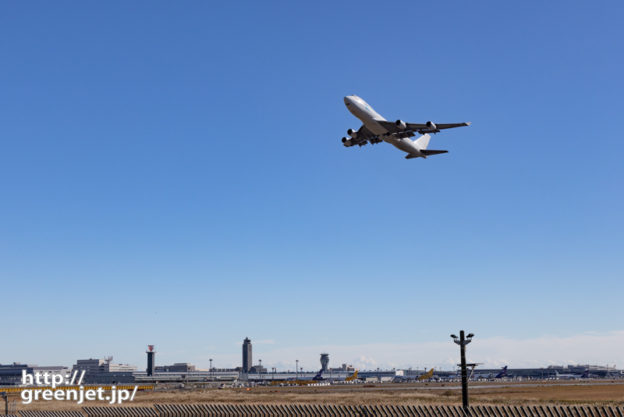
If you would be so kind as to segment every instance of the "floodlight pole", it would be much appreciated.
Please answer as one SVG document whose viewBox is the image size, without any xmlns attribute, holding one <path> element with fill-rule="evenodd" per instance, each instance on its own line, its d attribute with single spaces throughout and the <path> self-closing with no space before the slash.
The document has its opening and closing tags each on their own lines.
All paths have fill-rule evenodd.
<svg viewBox="0 0 624 417">
<path fill-rule="evenodd" d="M 466 345 L 464 337 L 464 332 L 463 329 L 460 333 L 460 348 L 461 364 L 462 386 L 462 404 L 464 409 L 467 410 L 469 406 L 468 391 L 468 386 L 467 371 L 465 349 L 465 345 Z"/>
<path fill-rule="evenodd" d="M 465 346 L 470 343 L 473 336 L 475 336 L 471 333 L 466 338 L 464 330 L 461 330 L 459 339 L 454 335 L 450 335 L 454 340 L 454 342 L 460 346 L 461 365 L 462 387 L 462 405 L 465 413 L 469 415 L 468 383 L 467 367 L 466 363 Z"/>
</svg>

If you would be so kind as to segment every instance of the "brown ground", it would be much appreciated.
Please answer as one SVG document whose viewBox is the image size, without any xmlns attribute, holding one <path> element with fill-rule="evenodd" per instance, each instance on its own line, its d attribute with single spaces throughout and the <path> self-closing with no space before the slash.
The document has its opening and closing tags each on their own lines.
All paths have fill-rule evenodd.
<svg viewBox="0 0 624 417">
<path fill-rule="evenodd" d="M 210 389 L 175 389 L 138 392 L 134 401 L 122 404 L 126 406 L 150 406 L 156 403 L 270 403 L 363 404 L 461 404 L 461 392 L 456 384 L 425 383 L 413 384 L 388 384 L 339 385 L 316 387 L 269 387 Z M 552 381 L 532 383 L 509 382 L 505 383 L 472 383 L 470 391 L 471 404 L 512 404 L 516 405 L 531 404 L 599 404 L 624 405 L 624 381 Z M 17 410 L 69 410 L 83 407 L 70 402 L 60 401 L 40 401 L 24 406 L 18 396 L 12 394 L 12 399 L 16 400 Z M 88 402 L 87 406 L 102 406 L 106 403 Z"/>
</svg>

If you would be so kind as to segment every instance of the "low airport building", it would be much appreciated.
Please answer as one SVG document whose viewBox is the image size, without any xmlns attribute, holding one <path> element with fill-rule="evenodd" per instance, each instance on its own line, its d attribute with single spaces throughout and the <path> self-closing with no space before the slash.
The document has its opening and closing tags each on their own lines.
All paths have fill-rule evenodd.
<svg viewBox="0 0 624 417">
<path fill-rule="evenodd" d="M 155 368 L 155 372 L 192 372 L 196 371 L 196 366 L 189 363 L 174 363 L 173 365 L 157 366 Z"/>
<path fill-rule="evenodd" d="M 80 376 L 84 370 L 83 382 L 94 384 L 109 384 L 130 383 L 134 381 L 133 373 L 137 370 L 135 366 L 126 364 L 116 364 L 112 362 L 113 356 L 102 359 L 79 359 L 73 367 L 71 372 L 77 372 Z"/>
<path fill-rule="evenodd" d="M 22 385 L 22 376 L 24 372 L 29 375 L 34 375 L 36 372 L 42 375 L 46 373 L 50 374 L 61 375 L 65 378 L 70 372 L 67 366 L 46 366 L 32 365 L 17 363 L 12 363 L 14 364 L 0 365 L 0 385 Z"/>
<path fill-rule="evenodd" d="M 149 376 L 146 371 L 138 371 L 133 374 L 134 380 L 137 383 L 147 384 L 150 383 L 179 383 L 202 382 L 232 382 L 238 380 L 241 374 L 240 371 L 233 369 L 213 369 L 209 370 L 178 371 L 155 372 Z"/>
</svg>

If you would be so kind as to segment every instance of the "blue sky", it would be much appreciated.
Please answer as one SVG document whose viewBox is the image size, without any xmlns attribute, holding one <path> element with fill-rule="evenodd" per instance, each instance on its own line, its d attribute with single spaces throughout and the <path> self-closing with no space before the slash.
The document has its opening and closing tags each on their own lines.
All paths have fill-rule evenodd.
<svg viewBox="0 0 624 417">
<path fill-rule="evenodd" d="M 316 367 L 321 349 L 334 349 L 332 363 L 353 362 L 371 366 L 453 364 L 453 357 L 418 352 L 424 344 L 451 345 L 448 334 L 464 327 L 478 335 L 471 348 L 479 361 L 516 364 L 587 361 L 624 365 L 616 347 L 596 359 L 591 344 L 576 344 L 574 337 L 622 337 L 624 203 L 621 124 L 624 63 L 621 52 L 623 7 L 621 2 L 584 3 L 412 2 L 329 2 L 225 2 L 188 2 L 59 2 L 3 3 L 0 12 L 1 91 L 0 110 L 0 273 L 3 310 L 13 318 L 2 325 L 14 342 L 0 347 L 0 362 L 72 363 L 78 358 L 114 355 L 116 360 L 143 366 L 145 344 L 156 343 L 160 362 L 189 361 L 206 368 L 210 357 L 219 365 L 237 366 L 242 339 L 249 335 L 265 365 L 288 366 L 297 357 L 305 367 Z M 404 160 L 402 153 L 386 144 L 346 149 L 339 141 L 348 128 L 360 127 L 341 101 L 347 94 L 358 94 L 389 120 L 453 122 L 472 120 L 472 127 L 443 132 L 432 139 L 431 147 L 451 152 L 424 160 Z M 527 357 L 504 349 L 479 352 L 479 340 L 559 340 L 559 349 Z"/>
</svg>

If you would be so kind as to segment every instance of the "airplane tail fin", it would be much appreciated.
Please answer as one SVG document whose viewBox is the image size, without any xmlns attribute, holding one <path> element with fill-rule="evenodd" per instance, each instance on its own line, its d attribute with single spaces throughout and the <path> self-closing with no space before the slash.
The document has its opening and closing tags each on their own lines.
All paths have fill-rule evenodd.
<svg viewBox="0 0 624 417">
<path fill-rule="evenodd" d="M 434 372 L 434 367 L 427 372 L 423 374 L 418 377 L 418 380 L 424 380 L 428 379 L 432 377 Z"/>
<path fill-rule="evenodd" d="M 345 378 L 345 381 L 353 381 L 357 379 L 358 375 L 358 370 L 356 369 L 354 373 L 352 375 Z"/>
<path fill-rule="evenodd" d="M 413 141 L 414 146 L 419 149 L 420 153 L 418 154 L 409 154 L 404 157 L 407 159 L 409 159 L 421 157 L 426 158 L 427 156 L 445 153 L 449 152 L 445 150 L 428 150 L 427 148 L 431 137 L 429 134 L 425 134 L 420 137 L 417 140 Z"/>
<path fill-rule="evenodd" d="M 422 151 L 427 149 L 431 137 L 429 134 L 425 134 L 418 138 L 417 140 L 413 141 L 414 145 Z"/>
<path fill-rule="evenodd" d="M 507 366 L 504 366 L 501 370 L 495 377 L 496 378 L 502 378 L 507 376 L 507 372 L 508 368 Z"/>
</svg>

